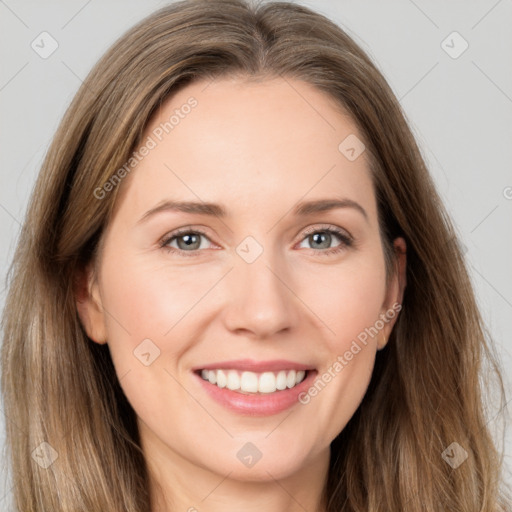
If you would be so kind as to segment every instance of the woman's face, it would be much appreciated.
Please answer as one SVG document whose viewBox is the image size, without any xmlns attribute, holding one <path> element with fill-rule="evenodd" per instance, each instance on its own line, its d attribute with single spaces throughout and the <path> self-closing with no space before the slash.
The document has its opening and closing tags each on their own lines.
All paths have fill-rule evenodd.
<svg viewBox="0 0 512 512">
<path fill-rule="evenodd" d="M 101 344 L 107 341 L 121 386 L 137 415 L 143 447 L 155 467 L 193 467 L 241 480 L 263 480 L 286 477 L 309 465 L 325 465 L 330 443 L 353 415 L 367 390 L 377 350 L 383 347 L 398 314 L 404 283 L 404 255 L 398 257 L 400 271 L 386 287 L 384 257 L 377 219 L 376 201 L 361 137 L 351 119 L 341 114 L 326 95 L 307 84 L 287 78 L 249 84 L 239 79 L 218 79 L 211 83 L 197 82 L 182 89 L 162 106 L 148 126 L 141 147 L 124 178 L 113 218 L 105 233 L 95 275 L 90 274 L 90 296 L 77 304 L 90 338 Z M 400 239 L 395 246 L 405 248 Z"/>
</svg>

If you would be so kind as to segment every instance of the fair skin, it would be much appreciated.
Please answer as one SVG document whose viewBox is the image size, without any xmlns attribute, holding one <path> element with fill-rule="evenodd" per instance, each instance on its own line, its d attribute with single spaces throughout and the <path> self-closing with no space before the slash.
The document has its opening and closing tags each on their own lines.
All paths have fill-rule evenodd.
<svg viewBox="0 0 512 512">
<path fill-rule="evenodd" d="M 284 410 L 269 414 L 243 413 L 215 400 L 204 388 L 212 385 L 201 379 L 193 370 L 214 362 L 241 359 L 264 361 L 285 359 L 308 366 L 314 382 L 338 361 L 360 334 L 402 299 L 405 282 L 405 241 L 395 240 L 396 271 L 387 283 L 373 187 L 365 153 L 351 162 L 337 148 L 350 133 L 362 138 L 351 120 L 336 109 L 331 99 L 307 83 L 282 78 L 253 83 L 227 78 L 187 85 L 159 108 L 146 130 L 143 141 L 193 95 L 199 104 L 124 178 L 112 220 L 104 233 L 95 273 L 89 267 L 87 292 L 77 298 L 77 307 L 87 333 L 95 343 L 107 343 L 122 387 L 137 415 L 142 445 L 150 471 L 155 512 L 198 510 L 211 512 L 260 511 L 272 512 L 323 511 L 321 495 L 327 477 L 330 443 L 352 418 L 368 387 L 377 351 L 384 347 L 399 314 L 385 323 L 335 375 L 307 404 L 296 401 Z M 224 217 L 164 210 L 140 220 L 149 210 L 169 199 L 223 204 L 228 213 Z M 350 205 L 301 217 L 292 212 L 298 202 L 335 198 L 350 199 L 366 212 Z M 264 251 L 250 264 L 236 248 L 250 235 Z M 236 453 L 250 441 L 263 456 L 249 468 Z M 159 357 L 146 367 L 133 353 L 146 338 L 145 354 L 159 348 Z M 162 246 L 158 242 L 176 229 L 190 227 L 188 232 Z M 335 234 L 320 236 L 332 225 L 354 241 L 349 246 Z M 195 228 L 203 230 L 196 244 L 186 244 Z M 254 254 L 256 245 L 241 245 Z"/>
</svg>

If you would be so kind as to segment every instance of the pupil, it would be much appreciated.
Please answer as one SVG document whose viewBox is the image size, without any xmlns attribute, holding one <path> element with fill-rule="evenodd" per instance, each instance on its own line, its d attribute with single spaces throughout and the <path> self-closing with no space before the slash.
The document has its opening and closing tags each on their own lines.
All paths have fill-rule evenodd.
<svg viewBox="0 0 512 512">
<path fill-rule="evenodd" d="M 318 243 L 322 244 L 322 238 L 323 240 L 323 241 L 328 240 L 327 234 L 324 232 L 320 232 L 322 233 L 317 233 L 313 235 L 313 238 L 315 243 L 320 242 Z M 329 245 L 328 243 L 327 246 Z M 320 237 L 320 241 L 319 239 Z"/>
<path fill-rule="evenodd" d="M 192 234 L 188 234 L 186 235 L 182 235 L 181 238 L 183 240 L 186 247 L 189 247 L 194 244 L 197 243 L 197 235 Z"/>
</svg>

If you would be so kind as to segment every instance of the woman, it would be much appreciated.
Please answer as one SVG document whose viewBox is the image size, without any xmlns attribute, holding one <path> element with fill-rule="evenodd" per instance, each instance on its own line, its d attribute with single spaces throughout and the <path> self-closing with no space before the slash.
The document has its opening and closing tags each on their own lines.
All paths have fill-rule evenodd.
<svg viewBox="0 0 512 512">
<path fill-rule="evenodd" d="M 395 97 L 369 58 L 338 26 L 306 8 L 289 3 L 247 4 L 240 0 L 182 1 L 160 10 L 129 31 L 103 57 L 84 82 L 62 122 L 41 170 L 16 253 L 4 317 L 2 385 L 17 510 L 88 511 L 252 510 L 385 511 L 454 510 L 496 512 L 510 506 L 500 486 L 500 457 L 488 430 L 483 405 L 486 395 L 479 379 L 486 358 L 503 393 L 499 368 L 487 340 L 455 234 Z"/>
</svg>

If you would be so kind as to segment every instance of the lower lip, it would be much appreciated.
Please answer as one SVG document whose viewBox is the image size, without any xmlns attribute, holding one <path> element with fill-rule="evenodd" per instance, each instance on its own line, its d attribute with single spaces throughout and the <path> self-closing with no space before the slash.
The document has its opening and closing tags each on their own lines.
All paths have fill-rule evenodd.
<svg viewBox="0 0 512 512">
<path fill-rule="evenodd" d="M 206 380 L 196 373 L 194 373 L 195 377 L 199 380 L 204 389 L 216 402 L 237 413 L 252 416 L 269 416 L 279 413 L 288 409 L 298 402 L 298 396 L 311 387 L 317 373 L 317 370 L 309 370 L 304 380 L 300 383 L 292 388 L 271 393 L 265 394 L 245 394 L 230 390 L 226 388 L 220 388 Z"/>
</svg>

